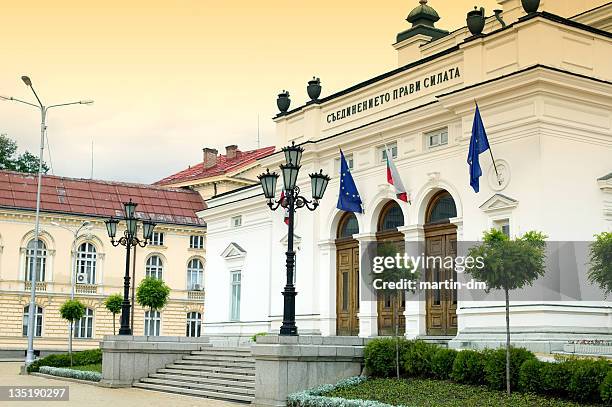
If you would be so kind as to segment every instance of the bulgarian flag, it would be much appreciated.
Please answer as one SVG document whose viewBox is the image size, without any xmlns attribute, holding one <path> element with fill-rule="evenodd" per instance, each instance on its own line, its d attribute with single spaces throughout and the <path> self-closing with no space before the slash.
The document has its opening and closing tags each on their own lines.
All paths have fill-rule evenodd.
<svg viewBox="0 0 612 407">
<path fill-rule="evenodd" d="M 396 195 L 398 199 L 408 203 L 411 203 L 407 192 L 402 182 L 396 167 L 392 159 L 392 152 L 388 149 L 386 150 L 387 174 L 387 182 L 392 185 L 393 185 L 396 191 Z"/>
</svg>

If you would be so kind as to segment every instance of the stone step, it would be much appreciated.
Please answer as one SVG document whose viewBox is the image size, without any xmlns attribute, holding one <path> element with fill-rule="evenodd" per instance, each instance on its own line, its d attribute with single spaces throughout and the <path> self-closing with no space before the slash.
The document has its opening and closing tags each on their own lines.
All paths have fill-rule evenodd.
<svg viewBox="0 0 612 407">
<path fill-rule="evenodd" d="M 226 386 L 204 383 L 183 381 L 181 380 L 172 380 L 156 378 L 144 378 L 140 381 L 143 383 L 151 383 L 155 384 L 185 388 L 190 389 L 195 389 L 218 392 L 225 394 L 249 395 L 254 396 L 255 392 L 254 388 Z"/>
<path fill-rule="evenodd" d="M 183 365 L 197 365 L 213 367 L 218 367 L 241 368 L 255 368 L 255 362 L 238 362 L 216 361 L 197 360 L 189 359 L 181 359 L 173 363 Z"/>
<path fill-rule="evenodd" d="M 197 376 L 180 374 L 160 373 L 156 373 L 149 376 L 151 378 L 170 380 L 190 382 L 204 383 L 222 386 L 235 387 L 240 387 L 254 389 L 255 385 L 254 380 L 247 381 L 238 379 L 218 378 Z"/>
<path fill-rule="evenodd" d="M 255 376 L 253 375 L 223 373 L 208 371 L 192 370 L 176 369 L 166 368 L 158 369 L 158 373 L 163 374 L 175 374 L 184 376 L 197 377 L 216 379 L 224 379 L 237 381 L 250 382 L 255 382 Z"/>
<path fill-rule="evenodd" d="M 252 357 L 252 353 L 251 353 L 250 349 L 240 350 L 216 350 L 220 348 L 210 348 L 208 349 L 203 349 L 196 351 L 191 352 L 192 355 L 213 356 L 220 356 L 241 357 Z"/>
<path fill-rule="evenodd" d="M 212 366 L 201 365 L 193 364 L 180 364 L 175 363 L 165 366 L 168 368 L 178 369 L 195 370 L 207 371 L 223 373 L 242 374 L 246 374 L 255 375 L 255 368 L 253 367 L 248 368 L 236 367 Z"/>
<path fill-rule="evenodd" d="M 249 403 L 254 400 L 254 396 L 239 394 L 225 393 L 180 387 L 148 383 L 138 382 L 133 385 L 134 387 L 158 391 L 194 396 L 204 397 L 232 401 Z"/>
<path fill-rule="evenodd" d="M 240 363 L 255 364 L 255 359 L 248 357 L 242 357 L 236 358 L 234 357 L 216 356 L 192 355 L 187 355 L 182 358 L 182 360 L 191 360 L 204 361 L 218 363 Z"/>
<path fill-rule="evenodd" d="M 251 350 L 250 347 L 234 347 L 236 348 L 228 347 L 221 347 L 209 346 L 201 348 L 202 349 L 198 351 L 191 352 L 195 354 L 202 352 L 213 353 L 219 353 L 217 354 L 226 353 L 251 354 Z"/>
</svg>

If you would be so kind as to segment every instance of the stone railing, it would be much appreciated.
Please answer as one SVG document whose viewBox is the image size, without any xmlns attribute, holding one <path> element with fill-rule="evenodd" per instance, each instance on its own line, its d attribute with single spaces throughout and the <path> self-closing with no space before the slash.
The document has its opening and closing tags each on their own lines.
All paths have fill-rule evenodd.
<svg viewBox="0 0 612 407">
<path fill-rule="evenodd" d="M 76 284 L 75 287 L 75 292 L 81 294 L 96 294 L 98 286 L 94 284 Z"/>
<path fill-rule="evenodd" d="M 204 291 L 202 290 L 190 290 L 187 292 L 187 296 L 188 300 L 199 301 L 205 300 L 204 299 Z"/>
<path fill-rule="evenodd" d="M 36 285 L 35 290 L 38 291 L 43 291 L 41 292 L 47 291 L 47 282 L 36 282 Z M 24 284 L 24 290 L 26 291 L 30 291 L 31 289 L 31 281 L 25 281 Z"/>
</svg>

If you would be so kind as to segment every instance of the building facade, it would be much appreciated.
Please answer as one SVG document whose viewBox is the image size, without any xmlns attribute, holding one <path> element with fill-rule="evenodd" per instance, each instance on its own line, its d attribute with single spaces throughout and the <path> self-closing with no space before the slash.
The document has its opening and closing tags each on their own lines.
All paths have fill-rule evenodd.
<svg viewBox="0 0 612 407">
<path fill-rule="evenodd" d="M 34 346 L 37 351 L 67 350 L 68 323 L 59 316 L 59 308 L 69 298 L 74 283 L 75 298 L 83 302 L 87 309 L 85 316 L 76 323 L 73 344 L 75 349 L 96 348 L 104 335 L 113 334 L 113 316 L 104 306 L 104 300 L 111 294 L 122 294 L 125 269 L 125 247 L 112 247 L 103 221 L 112 216 L 119 219 L 123 217 L 123 203 L 131 199 L 137 204 L 136 217 L 143 219 L 152 219 L 156 224 L 153 240 L 146 248 L 137 248 L 132 266 L 135 271 L 133 282 L 136 286 L 146 275 L 161 278 L 172 290 L 166 307 L 158 313 L 151 313 L 135 305 L 133 317 L 133 330 L 135 335 L 199 336 L 203 316 L 205 248 L 205 224 L 195 214 L 206 206 L 199 194 L 194 191 L 125 183 L 43 176 L 39 257 L 41 266 L 36 285 L 37 322 Z M 20 354 L 25 350 L 30 296 L 30 273 L 34 268 L 33 257 L 36 246 L 34 235 L 36 176 L 0 170 L 0 319 L 0 352 Z M 117 332 L 120 324 L 118 314 L 115 319 Z M 120 222 L 118 234 L 123 233 L 124 225 Z"/>
<path fill-rule="evenodd" d="M 310 196 L 308 174 L 320 169 L 334 176 L 318 210 L 298 212 L 296 223 L 296 291 L 297 323 L 302 334 L 378 336 L 389 334 L 390 300 L 365 296 L 363 255 L 368 244 L 392 239 L 421 244 L 427 252 L 454 256 L 458 242 L 480 240 L 484 231 L 496 226 L 514 238 L 529 230 L 541 230 L 553 241 L 589 241 L 593 234 L 612 229 L 610 174 L 612 167 L 612 65 L 611 5 L 601 1 L 543 1 L 539 13 L 526 15 L 519 0 L 502 0 L 504 26 L 494 17 L 487 18 L 483 35 L 471 35 L 466 27 L 449 33 L 434 26 L 439 15 L 423 1 L 407 18 L 413 26 L 398 35 L 394 48 L 398 51 L 399 68 L 276 116 L 278 146 L 301 143 L 305 149 L 298 184 L 303 194 Z M 259 185 L 211 198 L 200 215 L 207 222 L 206 307 L 204 333 L 247 334 L 278 331 L 282 318 L 287 232 L 282 213 L 269 211 Z M 503 302 L 462 302 L 446 291 L 435 296 L 399 303 L 406 337 L 442 337 L 454 346 L 494 346 L 502 342 L 505 323 Z M 522 301 L 511 306 L 513 340 L 540 351 L 553 351 L 569 340 L 612 338 L 612 305 L 602 295 L 590 301 Z M 481 155 L 482 174 L 479 194 L 470 188 L 467 158 L 476 100 L 480 108 L 500 176 L 498 182 L 491 158 Z M 344 213 L 336 208 L 339 190 L 339 147 L 346 156 L 363 202 L 364 214 Z M 388 148 L 411 197 L 411 204 L 398 200 L 386 177 L 385 153 Z M 262 168 L 276 169 L 285 159 L 279 152 L 259 160 Z M 229 221 L 241 215 L 240 225 Z"/>
</svg>

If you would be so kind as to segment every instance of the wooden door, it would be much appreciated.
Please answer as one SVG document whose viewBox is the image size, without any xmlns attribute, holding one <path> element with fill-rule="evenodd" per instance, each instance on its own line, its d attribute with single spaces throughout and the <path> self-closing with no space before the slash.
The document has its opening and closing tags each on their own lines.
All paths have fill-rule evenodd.
<svg viewBox="0 0 612 407">
<path fill-rule="evenodd" d="M 456 335 L 457 331 L 457 318 L 456 314 L 457 302 L 457 294 L 456 290 L 448 288 L 428 289 L 426 299 L 426 308 L 427 312 L 426 325 L 428 335 Z M 430 261 L 432 256 L 443 259 L 449 256 L 453 258 L 456 257 L 456 228 L 452 225 L 447 224 L 445 225 L 439 225 L 432 228 L 426 229 L 426 255 Z M 452 282 L 457 281 L 456 272 L 450 267 L 445 267 L 444 263 L 431 261 L 426 270 L 426 279 L 431 283 L 438 283 L 446 281 Z"/>
<path fill-rule="evenodd" d="M 396 330 L 394 321 L 398 322 L 398 334 L 402 336 L 405 332 L 405 292 L 399 290 L 393 293 L 383 292 L 378 292 L 377 310 L 378 320 L 378 336 L 394 336 Z M 395 246 L 398 253 L 404 253 L 404 246 L 403 235 L 396 231 L 394 232 L 381 232 L 377 234 L 377 244 L 391 244 Z"/>
<path fill-rule="evenodd" d="M 337 315 L 337 329 L 336 334 L 339 336 L 357 336 L 359 332 L 359 324 L 357 315 L 359 310 L 359 249 L 357 241 L 349 241 L 351 242 L 337 245 L 337 296 L 336 294 L 337 301 L 336 305 Z"/>
</svg>

